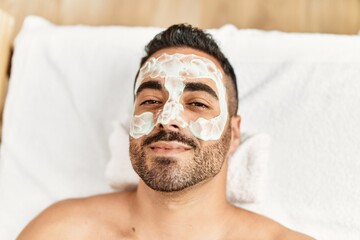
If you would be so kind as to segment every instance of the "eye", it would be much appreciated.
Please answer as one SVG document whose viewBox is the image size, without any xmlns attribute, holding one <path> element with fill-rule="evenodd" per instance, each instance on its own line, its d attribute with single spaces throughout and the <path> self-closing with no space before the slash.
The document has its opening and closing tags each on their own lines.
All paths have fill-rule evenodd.
<svg viewBox="0 0 360 240">
<path fill-rule="evenodd" d="M 141 105 L 148 105 L 161 104 L 161 102 L 156 100 L 148 100 L 141 102 L 140 106 Z"/>
<path fill-rule="evenodd" d="M 189 104 L 189 105 L 199 108 L 203 108 L 207 109 L 210 107 L 205 104 L 200 102 L 192 102 L 190 103 Z"/>
</svg>

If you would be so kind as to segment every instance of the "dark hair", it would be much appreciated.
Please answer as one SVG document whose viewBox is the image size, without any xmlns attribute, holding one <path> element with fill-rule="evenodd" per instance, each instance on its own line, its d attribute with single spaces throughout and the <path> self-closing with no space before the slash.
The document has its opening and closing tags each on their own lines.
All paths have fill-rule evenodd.
<svg viewBox="0 0 360 240">
<path fill-rule="evenodd" d="M 229 99 L 228 101 L 229 107 L 229 111 L 230 115 L 236 115 L 238 107 L 238 93 L 235 72 L 228 59 L 224 56 L 215 40 L 213 38 L 211 34 L 207 33 L 200 29 L 192 26 L 188 24 L 177 24 L 171 26 L 158 34 L 149 42 L 145 48 L 146 55 L 141 60 L 140 68 L 154 53 L 160 50 L 168 48 L 179 47 L 186 47 L 195 49 L 201 51 L 214 57 L 220 64 L 224 72 L 230 79 L 233 90 L 229 89 L 228 94 Z M 139 74 L 139 70 L 137 74 Z"/>
</svg>

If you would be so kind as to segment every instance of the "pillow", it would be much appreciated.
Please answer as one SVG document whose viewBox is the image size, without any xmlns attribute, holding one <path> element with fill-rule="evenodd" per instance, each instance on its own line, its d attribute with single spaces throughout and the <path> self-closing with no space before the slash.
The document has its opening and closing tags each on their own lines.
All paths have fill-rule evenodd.
<svg viewBox="0 0 360 240">
<path fill-rule="evenodd" d="M 270 32 L 253 30 L 239 30 L 230 25 L 217 29 L 210 30 L 233 65 L 237 76 L 240 101 L 239 113 L 242 117 L 241 133 L 268 133 L 271 139 L 271 158 L 267 169 L 268 175 L 261 202 L 241 204 L 241 206 L 271 217 L 279 222 L 320 239 L 360 239 L 360 192 L 356 184 L 360 181 L 359 169 L 360 115 L 358 104 L 360 100 L 360 44 L 358 36 Z M 111 122 L 115 120 L 122 121 L 128 115 L 132 100 L 131 91 L 134 77 L 143 53 L 143 47 L 161 28 L 119 27 L 56 26 L 40 18 L 31 17 L 26 19 L 20 34 L 16 37 L 9 90 L 3 116 L 4 123 L 1 149 L 0 190 L 0 239 L 13 239 L 29 220 L 53 202 L 64 198 L 85 196 L 111 191 L 105 176 L 106 167 L 111 157 L 107 141 L 112 130 Z"/>
</svg>

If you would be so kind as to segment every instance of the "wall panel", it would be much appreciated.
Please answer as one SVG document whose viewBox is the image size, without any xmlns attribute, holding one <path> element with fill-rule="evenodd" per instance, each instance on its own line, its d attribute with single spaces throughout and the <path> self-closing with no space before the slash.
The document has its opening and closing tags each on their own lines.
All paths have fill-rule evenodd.
<svg viewBox="0 0 360 240">
<path fill-rule="evenodd" d="M 165 27 L 171 24 L 181 22 L 188 22 L 203 28 L 219 27 L 229 22 L 241 28 L 256 28 L 270 30 L 278 30 L 292 32 L 317 32 L 355 34 L 360 30 L 360 0 L 0 0 L 0 8 L 11 14 L 17 19 L 16 28 L 20 27 L 22 20 L 26 15 L 33 14 L 41 15 L 58 24 L 81 24 L 104 25 L 114 24 L 134 26 L 160 26 Z"/>
</svg>

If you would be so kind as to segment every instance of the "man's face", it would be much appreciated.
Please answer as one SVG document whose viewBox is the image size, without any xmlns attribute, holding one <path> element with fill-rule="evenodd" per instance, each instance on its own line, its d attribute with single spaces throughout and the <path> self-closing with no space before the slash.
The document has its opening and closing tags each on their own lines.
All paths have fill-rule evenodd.
<svg viewBox="0 0 360 240">
<path fill-rule="evenodd" d="M 228 152 L 231 138 L 231 131 L 228 125 L 228 116 L 226 96 L 222 70 L 218 63 L 210 56 L 199 51 L 187 48 L 174 48 L 158 51 L 148 60 L 141 69 L 135 85 L 135 91 L 134 114 L 130 129 L 130 156 L 134 169 L 146 184 L 153 189 L 166 192 L 179 191 L 215 176 L 220 171 Z"/>
</svg>

